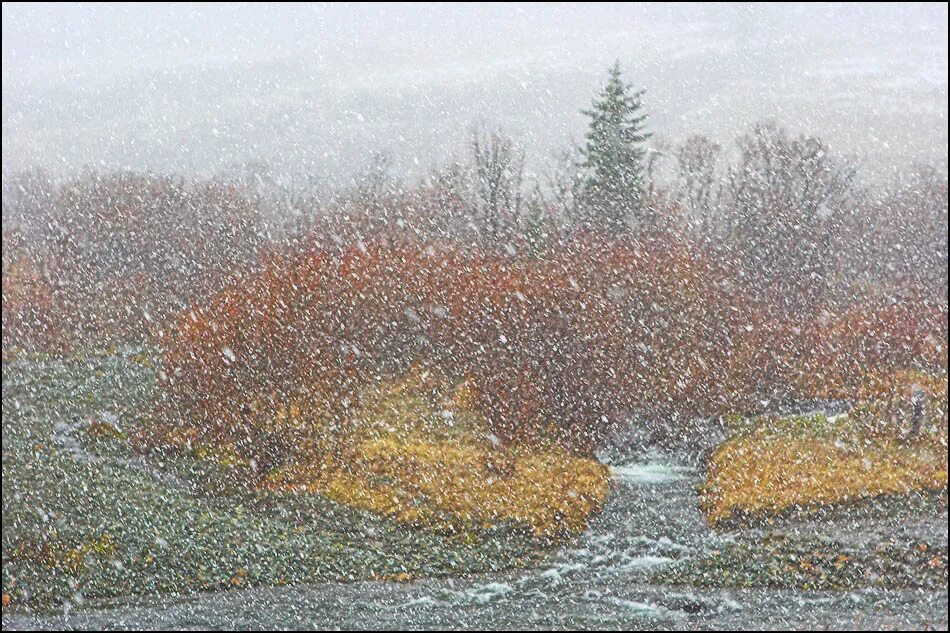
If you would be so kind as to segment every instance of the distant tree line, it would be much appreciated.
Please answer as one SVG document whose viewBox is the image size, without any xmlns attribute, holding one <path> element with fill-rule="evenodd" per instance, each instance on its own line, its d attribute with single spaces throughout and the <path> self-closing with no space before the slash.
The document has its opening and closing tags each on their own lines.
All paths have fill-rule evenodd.
<svg viewBox="0 0 950 633">
<path fill-rule="evenodd" d="M 526 149 L 499 129 L 472 128 L 466 155 L 409 184 L 394 176 L 388 156 L 377 153 L 350 187 L 327 196 L 317 177 L 279 185 L 260 164 L 210 181 L 139 173 L 86 173 L 60 183 L 41 170 L 3 175 L 3 251 L 4 347 L 8 342 L 7 316 L 18 315 L 40 332 L 38 306 L 59 300 L 78 330 L 149 330 L 151 322 L 217 290 L 230 278 L 254 268 L 264 244 L 284 244 L 288 249 L 311 243 L 339 249 L 373 239 L 410 239 L 434 244 L 446 241 L 492 252 L 542 257 L 580 237 L 605 241 L 634 235 L 687 240 L 737 269 L 736 282 L 759 294 L 781 315 L 812 314 L 833 302 L 898 292 L 947 299 L 947 175 L 924 167 L 892 187 L 859 187 L 855 168 L 835 155 L 820 138 L 792 133 L 772 121 L 759 123 L 737 139 L 734 153 L 703 136 L 694 136 L 671 148 L 651 141 L 642 92 L 625 83 L 618 63 L 586 112 L 589 124 L 584 143 L 551 159 L 552 170 L 543 177 L 529 177 L 525 169 Z"/>
</svg>

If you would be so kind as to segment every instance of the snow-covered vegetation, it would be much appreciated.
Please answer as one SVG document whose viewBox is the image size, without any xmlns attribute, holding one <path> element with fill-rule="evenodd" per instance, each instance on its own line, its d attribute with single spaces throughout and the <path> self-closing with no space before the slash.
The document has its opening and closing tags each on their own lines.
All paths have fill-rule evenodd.
<svg viewBox="0 0 950 633">
<path fill-rule="evenodd" d="M 947 538 L 935 526 L 947 522 L 948 184 L 945 164 L 890 165 L 891 181 L 813 133 L 771 119 L 749 124 L 730 144 L 701 133 L 666 140 L 662 127 L 676 112 L 654 113 L 650 98 L 615 61 L 583 110 L 586 134 L 561 154 L 482 122 L 468 129 L 465 150 L 410 170 L 379 152 L 344 183 L 317 172 L 279 177 L 260 162 L 221 172 L 100 168 L 3 170 L 3 607 L 6 614 L 147 595 L 374 580 L 390 588 L 386 612 L 465 608 L 489 610 L 483 626 L 572 626 L 572 619 L 537 620 L 548 585 L 579 610 L 581 623 L 697 625 L 696 612 L 728 618 L 743 608 L 728 594 L 666 596 L 671 590 L 751 588 L 761 609 L 742 626 L 775 624 L 765 607 L 819 589 L 829 604 L 853 606 L 878 591 L 888 608 L 927 604 L 913 617 L 903 610 L 899 622 L 946 624 Z M 483 584 L 419 597 L 420 579 L 513 571 Z M 651 598 L 616 593 L 624 584 L 655 588 Z M 854 624 L 863 610 L 843 621 L 824 616 L 808 625 Z M 507 601 L 525 610 L 502 615 L 490 605 Z M 854 527 L 866 516 L 872 536 Z"/>
</svg>

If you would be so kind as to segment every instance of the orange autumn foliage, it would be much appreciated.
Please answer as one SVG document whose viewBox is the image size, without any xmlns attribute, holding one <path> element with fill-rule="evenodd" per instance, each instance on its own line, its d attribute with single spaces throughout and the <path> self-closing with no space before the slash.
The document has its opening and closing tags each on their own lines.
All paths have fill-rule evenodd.
<svg viewBox="0 0 950 633">
<path fill-rule="evenodd" d="M 714 267 L 690 255 L 686 246 L 633 242 L 610 245 L 584 241 L 549 258 L 506 257 L 405 243 L 377 242 L 345 250 L 340 256 L 316 250 L 294 255 L 276 255 L 265 264 L 263 272 L 225 290 L 206 306 L 185 312 L 164 342 L 166 384 L 181 415 L 212 437 L 244 438 L 259 435 L 279 409 L 294 401 L 330 420 L 344 421 L 361 386 L 404 374 L 416 364 L 438 367 L 472 382 L 475 405 L 491 423 L 491 431 L 505 442 L 528 442 L 553 437 L 574 451 L 589 452 L 596 442 L 602 421 L 638 407 L 666 417 L 698 413 L 707 415 L 741 406 L 752 394 L 736 390 L 728 395 L 716 387 L 736 368 L 742 326 L 751 318 Z"/>
<path fill-rule="evenodd" d="M 551 439 L 572 451 L 590 454 L 609 422 L 636 410 L 671 425 L 690 417 L 754 411 L 763 397 L 847 397 L 877 373 L 911 369 L 935 372 L 946 368 L 946 305 L 927 301 L 852 306 L 794 323 L 779 320 L 751 300 L 733 270 L 681 239 L 661 237 L 612 241 L 576 240 L 544 256 L 501 255 L 459 247 L 381 239 L 334 252 L 314 247 L 295 253 L 273 252 L 257 273 L 229 286 L 208 303 L 183 312 L 162 341 L 166 354 L 163 368 L 173 421 L 196 428 L 208 440 L 228 442 L 251 455 L 262 444 L 279 444 L 285 452 L 330 432 L 330 451 L 338 451 L 349 431 L 347 420 L 362 387 L 400 376 L 419 365 L 441 369 L 456 383 L 469 382 L 474 405 L 503 443 L 530 443 Z M 292 404 L 308 412 L 313 422 L 291 427 L 273 422 Z"/>
</svg>

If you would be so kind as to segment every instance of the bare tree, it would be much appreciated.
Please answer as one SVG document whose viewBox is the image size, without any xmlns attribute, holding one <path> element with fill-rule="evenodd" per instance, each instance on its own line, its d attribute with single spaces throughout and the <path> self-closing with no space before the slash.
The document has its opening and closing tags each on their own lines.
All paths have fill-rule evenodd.
<svg viewBox="0 0 950 633">
<path fill-rule="evenodd" d="M 546 178 L 546 186 L 543 190 L 539 185 L 536 193 L 542 204 L 552 209 L 555 220 L 563 229 L 563 225 L 579 226 L 582 220 L 580 206 L 584 182 L 584 176 L 580 166 L 582 157 L 577 146 L 573 144 L 556 156 Z"/>
<path fill-rule="evenodd" d="M 366 206 L 368 212 L 376 216 L 380 216 L 385 213 L 385 204 L 396 192 L 398 184 L 392 175 L 392 160 L 388 153 L 378 152 L 373 155 L 367 168 L 357 182 L 356 191 L 356 198 Z"/>
<path fill-rule="evenodd" d="M 674 197 L 683 208 L 691 225 L 705 239 L 710 239 L 716 226 L 719 196 L 721 191 L 721 176 L 719 169 L 721 146 L 702 135 L 694 135 L 686 139 L 674 152 L 676 168 Z"/>
<path fill-rule="evenodd" d="M 496 242 L 517 226 L 522 204 L 522 188 L 524 173 L 524 152 L 515 146 L 513 141 L 498 131 L 489 133 L 477 128 L 472 133 L 471 147 L 474 171 L 473 178 L 473 189 L 476 212 L 483 222 L 488 241 Z"/>
<path fill-rule="evenodd" d="M 729 213 L 723 217 L 725 244 L 737 258 L 746 276 L 756 287 L 781 301 L 774 304 L 786 311 L 796 312 L 813 308 L 826 293 L 834 258 L 833 250 L 838 220 L 852 189 L 854 170 L 835 161 L 821 139 L 804 136 L 793 137 L 784 129 L 772 123 L 762 123 L 739 139 L 740 160 L 727 177 Z"/>
</svg>

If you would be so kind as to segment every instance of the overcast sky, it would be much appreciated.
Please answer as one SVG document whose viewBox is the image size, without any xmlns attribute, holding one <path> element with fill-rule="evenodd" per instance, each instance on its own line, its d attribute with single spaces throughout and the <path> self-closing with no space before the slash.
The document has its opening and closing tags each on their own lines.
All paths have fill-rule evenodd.
<svg viewBox="0 0 950 633">
<path fill-rule="evenodd" d="M 338 179 L 359 168 L 374 151 L 388 151 L 405 172 L 420 171 L 457 154 L 474 122 L 502 128 L 525 146 L 535 165 L 583 134 L 583 109 L 613 59 L 620 59 L 630 81 L 645 90 L 655 138 L 672 142 L 698 131 L 726 143 L 757 119 L 775 118 L 798 131 L 820 134 L 842 153 L 886 171 L 917 161 L 947 165 L 947 5 L 608 5 L 262 5 L 52 5 L 7 3 L 3 5 L 3 170 L 41 165 L 65 173 L 85 165 L 206 173 L 257 159 L 279 170 L 303 170 Z"/>
</svg>

